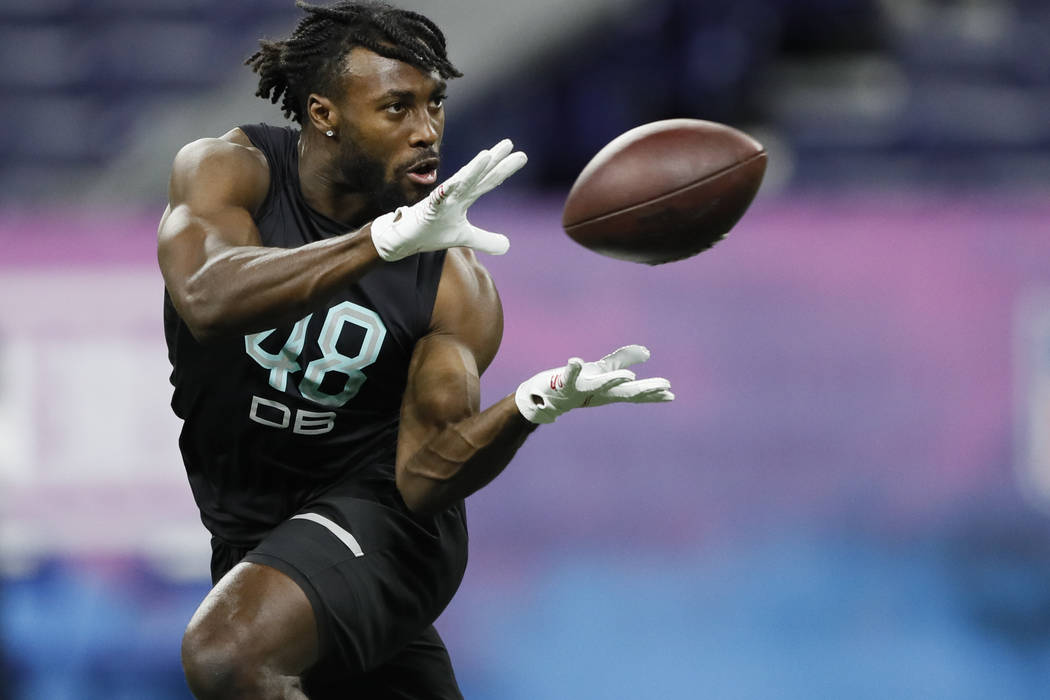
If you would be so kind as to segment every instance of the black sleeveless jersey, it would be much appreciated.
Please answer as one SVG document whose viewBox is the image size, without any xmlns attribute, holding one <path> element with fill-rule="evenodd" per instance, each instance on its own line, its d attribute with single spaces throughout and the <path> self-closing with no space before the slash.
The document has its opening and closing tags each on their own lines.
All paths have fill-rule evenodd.
<svg viewBox="0 0 1050 700">
<path fill-rule="evenodd" d="M 445 255 L 443 251 L 416 255 L 375 268 L 356 283 L 345 287 L 322 307 L 296 323 L 203 345 L 197 343 L 165 294 L 164 321 L 174 388 L 172 407 L 184 423 L 179 442 L 191 486 L 206 528 L 230 544 L 251 545 L 308 501 L 337 484 L 362 498 L 400 503 L 393 480 L 400 406 L 414 344 L 428 329 Z M 346 232 L 348 227 L 311 210 L 301 194 L 298 171 L 298 130 L 259 124 L 240 127 L 266 156 L 270 171 L 270 191 L 255 218 L 264 246 L 291 248 Z"/>
</svg>

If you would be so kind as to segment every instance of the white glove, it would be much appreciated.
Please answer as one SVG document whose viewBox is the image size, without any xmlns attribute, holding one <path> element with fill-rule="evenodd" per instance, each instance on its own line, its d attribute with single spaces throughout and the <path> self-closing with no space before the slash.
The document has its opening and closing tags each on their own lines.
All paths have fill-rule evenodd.
<svg viewBox="0 0 1050 700">
<path fill-rule="evenodd" d="M 515 402 L 522 415 L 532 423 L 550 423 L 567 411 L 582 406 L 596 406 L 616 402 L 644 403 L 673 401 L 674 397 L 668 380 L 662 378 L 636 379 L 634 372 L 624 368 L 650 359 L 649 349 L 639 345 L 627 345 L 595 362 L 585 362 L 579 358 L 570 358 L 566 366 L 539 373 L 520 385 L 515 394 Z"/>
<path fill-rule="evenodd" d="M 466 211 L 481 195 L 493 189 L 524 165 L 528 159 L 522 151 L 512 153 L 513 145 L 509 139 L 505 139 L 489 150 L 482 151 L 471 161 L 438 187 L 425 199 L 411 206 L 401 207 L 374 220 L 371 225 L 372 240 L 381 258 L 387 261 L 395 261 L 419 252 L 439 250 L 459 246 L 470 247 L 491 254 L 504 254 L 509 248 L 509 240 L 505 236 L 480 229 L 467 222 Z"/>
</svg>

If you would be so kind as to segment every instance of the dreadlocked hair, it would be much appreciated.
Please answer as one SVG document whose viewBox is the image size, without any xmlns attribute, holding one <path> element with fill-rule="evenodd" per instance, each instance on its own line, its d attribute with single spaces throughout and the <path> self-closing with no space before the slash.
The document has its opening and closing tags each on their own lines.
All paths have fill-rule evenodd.
<svg viewBox="0 0 1050 700">
<path fill-rule="evenodd" d="M 419 13 L 399 9 L 382 2 L 341 0 L 330 6 L 316 6 L 297 0 L 296 5 L 307 13 L 300 21 L 289 38 L 282 40 L 260 40 L 260 49 L 245 61 L 260 78 L 256 95 L 275 104 L 280 100 L 284 115 L 302 125 L 307 97 L 313 92 L 329 95 L 337 89 L 344 57 L 353 47 L 363 47 L 385 57 L 405 62 L 426 71 L 437 71 L 443 79 L 462 76 L 447 58 L 445 36 L 432 21 Z"/>
</svg>

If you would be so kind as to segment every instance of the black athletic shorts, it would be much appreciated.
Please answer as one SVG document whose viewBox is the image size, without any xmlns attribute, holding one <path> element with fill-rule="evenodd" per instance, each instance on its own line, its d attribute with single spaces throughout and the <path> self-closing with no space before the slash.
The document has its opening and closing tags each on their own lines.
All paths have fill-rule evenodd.
<svg viewBox="0 0 1050 700">
<path fill-rule="evenodd" d="M 440 700 L 461 698 L 447 651 L 432 624 L 452 598 L 462 579 L 468 554 L 465 510 L 462 502 L 432 519 L 415 520 L 405 510 L 370 500 L 330 492 L 303 507 L 297 514 L 279 525 L 251 550 L 239 549 L 213 537 L 212 575 L 215 582 L 241 560 L 270 566 L 288 575 L 300 586 L 311 603 L 318 626 L 320 661 L 304 675 L 304 689 L 312 700 L 324 698 L 356 698 Z"/>
</svg>

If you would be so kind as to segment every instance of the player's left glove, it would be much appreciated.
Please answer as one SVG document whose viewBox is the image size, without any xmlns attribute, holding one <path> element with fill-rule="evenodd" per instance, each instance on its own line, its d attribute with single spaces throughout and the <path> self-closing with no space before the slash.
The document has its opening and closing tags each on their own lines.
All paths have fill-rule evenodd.
<svg viewBox="0 0 1050 700">
<path fill-rule="evenodd" d="M 595 362 L 585 362 L 579 358 L 571 358 L 565 367 L 552 369 L 538 374 L 521 384 L 514 395 L 519 412 L 529 421 L 535 423 L 550 423 L 563 413 L 582 406 L 597 406 L 616 402 L 647 403 L 672 401 L 674 397 L 668 380 L 661 378 L 636 379 L 635 373 L 625 368 L 646 361 L 650 356 L 649 349 L 639 345 L 630 345 L 621 348 Z"/>
</svg>

